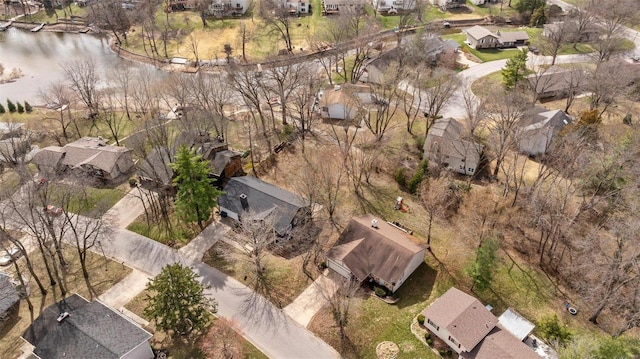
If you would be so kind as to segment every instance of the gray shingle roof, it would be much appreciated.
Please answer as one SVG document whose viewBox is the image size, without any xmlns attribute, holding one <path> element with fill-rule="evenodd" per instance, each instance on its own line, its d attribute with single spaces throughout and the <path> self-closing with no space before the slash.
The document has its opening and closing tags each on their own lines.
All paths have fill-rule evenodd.
<svg viewBox="0 0 640 359">
<path fill-rule="evenodd" d="M 114 146 L 104 144 L 103 140 L 96 138 L 85 137 L 64 146 L 65 154 L 62 163 L 68 166 L 75 167 L 83 165 L 90 165 L 109 173 L 113 171 L 119 158 L 126 153 L 132 151 L 125 147 Z M 129 168 L 124 168 L 123 171 L 125 171 Z M 133 161 L 129 167 L 133 166 Z"/>
<path fill-rule="evenodd" d="M 218 199 L 219 205 L 236 213 L 243 213 L 244 211 L 240 199 L 240 195 L 243 194 L 247 195 L 248 210 L 253 212 L 258 217 L 263 216 L 268 213 L 274 212 L 276 216 L 275 219 L 274 228 L 278 234 L 282 235 L 286 233 L 292 221 L 300 209 L 310 206 L 308 201 L 295 194 L 251 176 L 233 177 L 224 188 L 224 193 Z"/>
<path fill-rule="evenodd" d="M 477 25 L 465 30 L 468 35 L 477 40 L 479 40 L 487 36 L 491 36 L 497 39 L 499 37 L 484 27 Z"/>
<path fill-rule="evenodd" d="M 19 294 L 14 286 L 11 282 L 11 278 L 7 275 L 3 273 L 0 273 L 0 315 L 2 315 L 8 310 L 16 303 L 20 300 Z"/>
<path fill-rule="evenodd" d="M 56 146 L 48 146 L 37 152 L 34 156 L 31 162 L 37 165 L 55 168 L 60 162 L 60 161 L 64 155 L 65 151 L 62 147 Z"/>
<path fill-rule="evenodd" d="M 115 311 L 96 301 L 90 302 L 76 294 L 64 300 L 47 307 L 28 329 L 23 334 L 24 339 L 35 346 L 34 353 L 42 358 L 53 359 L 81 358 L 104 359 L 119 358 L 142 343 L 151 339 L 151 334 L 147 332 Z M 56 320 L 61 312 L 67 311 L 70 315 L 59 324 Z"/>
<path fill-rule="evenodd" d="M 174 173 L 174 172 L 170 165 L 171 161 L 171 157 L 169 151 L 166 147 L 157 147 L 152 149 L 148 156 L 140 162 L 138 173 L 141 177 L 150 179 L 165 185 L 171 185 Z"/>
</svg>

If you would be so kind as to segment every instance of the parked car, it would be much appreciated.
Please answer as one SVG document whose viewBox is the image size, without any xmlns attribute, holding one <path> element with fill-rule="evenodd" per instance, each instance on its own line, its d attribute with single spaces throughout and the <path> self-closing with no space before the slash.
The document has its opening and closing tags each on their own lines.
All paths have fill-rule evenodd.
<svg viewBox="0 0 640 359">
<path fill-rule="evenodd" d="M 6 266 L 10 264 L 16 259 L 20 256 L 20 250 L 17 248 L 10 248 L 7 254 L 7 251 L 0 251 L 4 253 L 5 254 L 0 257 L 0 266 Z"/>
<path fill-rule="evenodd" d="M 45 209 L 45 212 L 53 216 L 57 216 L 61 214 L 62 214 L 62 208 L 52 205 L 47 205 Z"/>
</svg>

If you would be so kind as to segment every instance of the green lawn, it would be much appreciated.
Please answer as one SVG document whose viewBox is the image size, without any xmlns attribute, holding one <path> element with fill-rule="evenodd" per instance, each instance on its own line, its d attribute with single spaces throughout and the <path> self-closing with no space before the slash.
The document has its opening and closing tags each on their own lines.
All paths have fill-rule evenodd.
<svg viewBox="0 0 640 359">
<path fill-rule="evenodd" d="M 143 215 L 130 224 L 127 228 L 129 230 L 174 248 L 179 248 L 185 245 L 199 233 L 200 231 L 197 225 L 193 224 L 185 224 L 172 212 L 170 215 L 171 229 L 167 230 L 163 224 L 159 223 L 147 223 Z"/>
<path fill-rule="evenodd" d="M 67 194 L 71 196 L 68 205 L 69 211 L 82 215 L 98 218 L 114 205 L 127 193 L 129 185 L 125 183 L 113 188 L 102 188 L 86 187 L 82 189 L 77 188 L 72 185 L 63 183 L 48 183 L 48 189 L 50 197 L 50 204 L 58 206 L 62 206 L 63 198 Z M 80 194 L 82 190 L 86 191 L 86 196 Z"/>
<path fill-rule="evenodd" d="M 85 17 L 86 13 L 86 8 L 81 8 L 74 4 L 70 4 L 72 5 L 66 6 L 62 9 L 55 9 L 55 11 L 50 11 L 42 10 L 35 14 L 27 15 L 24 19 L 28 21 L 39 23 L 46 22 L 52 23 L 56 23 L 60 19 L 71 19 L 71 16 Z"/>
<path fill-rule="evenodd" d="M 487 49 L 477 50 L 470 47 L 465 43 L 466 39 L 466 34 L 458 33 L 456 34 L 450 34 L 442 36 L 444 40 L 445 39 L 452 39 L 456 41 L 461 45 L 462 51 L 471 53 L 478 58 L 483 62 L 486 62 L 511 58 L 517 53 L 518 49 Z"/>
</svg>

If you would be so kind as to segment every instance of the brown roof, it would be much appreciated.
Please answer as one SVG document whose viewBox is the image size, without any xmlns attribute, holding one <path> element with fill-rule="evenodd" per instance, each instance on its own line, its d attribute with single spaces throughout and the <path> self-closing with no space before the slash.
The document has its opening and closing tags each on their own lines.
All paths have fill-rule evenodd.
<svg viewBox="0 0 640 359">
<path fill-rule="evenodd" d="M 337 86 L 330 86 L 325 89 L 319 102 L 320 106 L 325 107 L 339 103 L 352 105 L 356 108 L 363 94 L 371 94 L 371 88 L 366 85 L 358 85 L 344 84 Z"/>
<path fill-rule="evenodd" d="M 106 145 L 104 140 L 97 138 L 85 137 L 64 146 L 65 154 L 62 163 L 67 166 L 76 167 L 84 165 L 90 165 L 106 172 L 112 172 L 119 158 L 124 154 L 132 150 L 125 147 Z"/>
<path fill-rule="evenodd" d="M 452 287 L 444 294 L 423 311 L 423 315 L 440 327 L 446 328 L 457 341 L 469 350 L 475 347 L 496 325 L 498 321 L 496 317 L 478 300 L 454 287 Z M 491 359 L 500 358 L 498 356 Z"/>
<path fill-rule="evenodd" d="M 425 249 L 415 243 L 415 239 L 406 233 L 369 214 L 352 219 L 339 238 L 336 246 L 327 252 L 327 257 L 342 261 L 357 278 L 363 282 L 370 274 L 389 283 L 396 283 L 400 281 L 412 259 L 420 253 L 424 253 Z M 377 228 L 372 228 L 371 224 L 374 219 L 378 220 Z"/>
<path fill-rule="evenodd" d="M 460 358 L 467 359 L 540 359 L 540 356 L 529 347 L 505 329 L 498 325 L 471 351 L 461 353 Z"/>
<path fill-rule="evenodd" d="M 479 40 L 485 37 L 490 36 L 496 38 L 498 38 L 498 36 L 489 30 L 484 27 L 477 25 L 465 30 L 467 34 L 477 40 Z"/>
<path fill-rule="evenodd" d="M 498 32 L 498 38 L 501 43 L 510 42 L 525 41 L 529 40 L 529 37 L 527 33 L 523 31 L 516 31 L 512 32 Z"/>
<path fill-rule="evenodd" d="M 526 77 L 532 87 L 535 86 L 536 90 L 536 93 L 541 94 L 541 93 L 561 91 L 569 89 L 571 85 L 575 86 L 579 80 L 584 75 L 581 70 L 575 69 L 569 69 L 557 66 L 552 66 L 543 73 L 539 75 L 533 74 Z"/>
</svg>

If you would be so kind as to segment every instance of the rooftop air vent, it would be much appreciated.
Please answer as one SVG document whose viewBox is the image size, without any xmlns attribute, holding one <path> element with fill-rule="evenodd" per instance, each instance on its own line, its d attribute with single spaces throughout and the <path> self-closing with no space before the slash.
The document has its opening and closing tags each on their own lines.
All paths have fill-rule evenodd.
<svg viewBox="0 0 640 359">
<path fill-rule="evenodd" d="M 372 228 L 376 228 L 377 230 L 378 226 L 378 221 L 375 219 L 374 218 L 371 222 L 371 226 Z"/>
<path fill-rule="evenodd" d="M 56 320 L 57 320 L 58 323 L 62 323 L 66 318 L 70 316 L 70 314 L 69 313 L 65 311 L 66 312 L 61 313 Z"/>
</svg>

